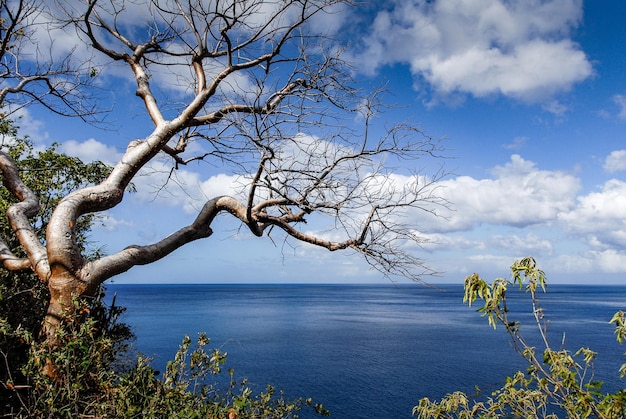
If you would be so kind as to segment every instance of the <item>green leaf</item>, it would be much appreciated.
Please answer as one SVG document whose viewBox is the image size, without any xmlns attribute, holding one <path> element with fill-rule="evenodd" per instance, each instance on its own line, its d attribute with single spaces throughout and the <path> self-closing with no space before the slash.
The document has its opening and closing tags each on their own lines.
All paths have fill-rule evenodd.
<svg viewBox="0 0 626 419">
<path fill-rule="evenodd" d="M 626 338 L 626 317 L 624 311 L 620 310 L 614 314 L 609 323 L 610 324 L 615 323 L 615 332 L 617 341 L 621 344 Z"/>
</svg>

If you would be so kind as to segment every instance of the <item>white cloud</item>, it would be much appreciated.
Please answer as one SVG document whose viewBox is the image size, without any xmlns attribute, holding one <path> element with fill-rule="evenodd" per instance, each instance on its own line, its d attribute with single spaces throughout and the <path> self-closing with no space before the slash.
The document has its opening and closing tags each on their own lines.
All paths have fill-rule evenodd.
<svg viewBox="0 0 626 419">
<path fill-rule="evenodd" d="M 363 49 L 353 58 L 359 61 L 359 68 L 371 73 L 388 64 L 401 63 L 409 64 L 416 80 L 425 80 L 438 94 L 468 93 L 477 97 L 498 94 L 528 101 L 545 99 L 556 93 L 568 90 L 572 85 L 591 76 L 594 71 L 585 54 L 569 36 L 570 30 L 578 25 L 582 17 L 582 0 L 516 1 L 490 0 L 454 0 L 425 2 L 412 0 L 394 2 L 393 8 L 379 12 L 371 26 L 371 33 L 363 39 Z M 548 110 L 562 112 L 564 108 L 552 106 Z"/>
<path fill-rule="evenodd" d="M 538 169 L 536 164 L 514 154 L 508 163 L 494 168 L 490 177 L 479 179 L 463 176 L 442 182 L 441 193 L 452 202 L 454 209 L 446 219 L 432 219 L 416 213 L 413 220 L 431 241 L 423 249 L 431 253 L 432 257 L 450 273 L 495 272 L 510 264 L 515 258 L 531 255 L 542 258 L 542 266 L 550 273 L 566 281 L 572 280 L 571 275 L 594 273 L 605 274 L 626 273 L 626 182 L 614 179 L 607 181 L 600 190 L 580 195 L 580 178 L 563 172 Z M 454 266 L 450 266 L 450 258 L 454 258 Z M 530 231 L 529 226 L 538 226 Z"/>
<path fill-rule="evenodd" d="M 553 253 L 553 245 L 549 240 L 540 237 L 535 234 L 530 233 L 522 237 L 515 235 L 497 235 L 492 238 L 491 248 L 515 251 L 517 254 L 530 255 L 548 255 Z"/>
<path fill-rule="evenodd" d="M 140 174 L 133 179 L 137 192 L 128 196 L 135 201 L 151 204 L 156 204 L 168 207 L 181 207 L 186 214 L 196 215 L 207 200 L 223 195 L 238 196 L 243 188 L 240 182 L 241 176 L 236 175 L 218 174 L 205 178 L 201 173 L 183 169 L 172 171 L 171 165 L 163 161 L 152 161 L 150 165 L 141 170 Z"/>
<path fill-rule="evenodd" d="M 535 164 L 515 154 L 507 164 L 494 168 L 492 172 L 494 178 L 476 179 L 466 176 L 460 176 L 454 179 L 441 182 L 442 188 L 437 191 L 450 201 L 455 210 L 449 214 L 447 219 L 440 219 L 432 228 L 439 231 L 452 231 L 469 230 L 481 224 L 504 225 L 520 227 L 554 221 L 560 213 L 568 212 L 574 207 L 576 194 L 580 188 L 580 182 L 577 177 L 563 172 L 542 170 L 538 169 Z"/>
<path fill-rule="evenodd" d="M 427 262 L 434 268 L 443 271 L 458 281 L 471 272 L 479 272 L 486 277 L 506 275 L 506 268 L 514 259 L 530 255 L 542 258 L 541 266 L 552 276 L 567 279 L 569 274 L 600 273 L 618 273 L 626 271 L 626 227 L 621 228 L 626 217 L 626 183 L 615 180 L 607 182 L 602 190 L 575 198 L 581 185 L 579 179 L 567 173 L 539 169 L 535 163 L 514 154 L 508 163 L 494 168 L 488 178 L 476 179 L 465 176 L 442 182 L 443 188 L 438 190 L 452 201 L 456 211 L 450 214 L 449 220 L 428 218 L 430 214 L 421 212 L 410 215 L 415 218 L 405 220 L 415 225 L 424 224 L 431 229 L 420 227 L 427 242 L 417 249 L 418 255 L 428 252 Z M 133 239 L 150 243 L 168 233 L 158 230 L 171 224 L 149 221 L 163 211 L 184 224 L 186 218 L 193 217 L 206 199 L 225 194 L 233 194 L 242 189 L 242 177 L 223 174 L 216 174 L 208 178 L 190 170 L 178 170 L 165 189 L 159 190 L 169 175 L 168 166 L 163 162 L 156 162 L 151 171 L 136 179 L 139 192 L 129 196 L 130 200 L 141 205 L 161 205 L 140 221 L 141 236 Z M 305 244 L 293 248 L 294 255 L 322 261 L 331 256 L 329 252 Z M 140 227 L 112 219 L 106 219 L 103 227 L 108 231 L 134 230 Z M 315 232 L 328 239 L 339 240 L 344 238 L 337 229 Z M 563 228 L 574 238 L 566 244 L 558 240 Z M 363 265 L 346 266 L 346 273 L 363 271 Z M 394 182 L 399 185 L 410 181 L 410 177 L 394 176 Z M 531 231 L 516 229 L 538 224 L 542 226 Z M 318 220 L 312 219 L 309 225 L 314 231 Z M 129 216 L 117 216 L 121 221 Z"/>
<path fill-rule="evenodd" d="M 35 119 L 27 108 L 22 107 L 14 110 L 10 109 L 2 109 L 2 111 L 9 115 L 8 118 L 10 118 L 18 129 L 18 137 L 27 137 L 32 141 L 36 149 L 39 149 L 45 142 L 49 136 L 45 129 L 45 125 L 41 120 Z"/>
<path fill-rule="evenodd" d="M 602 272 L 609 273 L 626 273 L 626 253 L 623 251 L 619 251 L 612 249 L 608 249 L 600 252 L 594 252 L 593 255 L 595 259 L 596 268 Z"/>
<path fill-rule="evenodd" d="M 512 143 L 505 144 L 504 143 L 503 148 L 510 150 L 519 150 L 523 148 L 526 144 L 528 142 L 529 138 L 524 136 L 520 136 L 514 138 Z"/>
<path fill-rule="evenodd" d="M 613 100 L 614 102 L 620 109 L 618 116 L 621 119 L 626 119 L 626 95 L 625 95 L 618 94 L 613 96 Z"/>
<path fill-rule="evenodd" d="M 594 268 L 594 259 L 592 255 L 588 254 L 581 255 L 563 254 L 559 254 L 548 261 L 544 268 L 552 266 L 556 274 L 557 268 L 560 273 L 567 273 L 576 274 L 593 272 Z M 547 272 L 549 277 L 551 275 Z"/>
<path fill-rule="evenodd" d="M 121 231 L 127 229 L 136 227 L 134 222 L 123 219 L 116 218 L 113 214 L 109 212 L 105 212 L 97 219 L 94 225 L 94 229 L 103 229 L 109 232 Z"/>
<path fill-rule="evenodd" d="M 83 142 L 79 142 L 74 140 L 69 140 L 62 143 L 60 147 L 60 151 L 68 155 L 79 158 L 84 162 L 88 162 L 101 161 L 107 164 L 112 165 L 116 164 L 120 159 L 122 155 L 115 147 L 111 147 L 92 138 Z"/>
<path fill-rule="evenodd" d="M 563 222 L 566 229 L 572 233 L 586 238 L 591 246 L 604 248 L 609 247 L 626 248 L 626 226 L 623 222 L 626 218 L 626 182 L 613 179 L 606 182 L 601 191 L 592 193 L 579 197 L 577 207 L 571 211 L 559 214 L 559 220 Z"/>
<path fill-rule="evenodd" d="M 447 251 L 454 250 L 469 250 L 469 249 L 481 251 L 486 249 L 485 243 L 483 241 L 475 240 L 462 236 L 450 234 L 430 233 L 425 233 L 415 232 L 421 235 L 426 241 L 420 245 L 420 247 L 430 252 L 443 250 Z"/>
<path fill-rule="evenodd" d="M 565 115 L 565 114 L 569 109 L 567 106 L 556 100 L 554 100 L 548 103 L 547 103 L 542 106 L 545 111 L 551 113 L 556 116 L 559 117 Z"/>
<path fill-rule="evenodd" d="M 604 167 L 603 165 L 604 170 L 610 173 L 626 170 L 626 150 L 615 150 L 608 155 L 605 160 Z"/>
<path fill-rule="evenodd" d="M 200 186 L 202 193 L 205 197 L 211 198 L 223 195 L 228 195 L 232 196 L 239 195 L 243 189 L 243 185 L 241 182 L 242 176 L 236 175 L 229 175 L 221 173 L 213 176 L 202 182 Z"/>
</svg>

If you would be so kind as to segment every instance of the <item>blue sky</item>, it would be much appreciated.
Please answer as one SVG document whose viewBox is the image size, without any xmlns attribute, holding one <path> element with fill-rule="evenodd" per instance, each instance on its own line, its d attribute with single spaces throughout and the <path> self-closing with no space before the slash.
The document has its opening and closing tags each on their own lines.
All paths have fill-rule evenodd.
<svg viewBox="0 0 626 419">
<path fill-rule="evenodd" d="M 371 3 L 334 14 L 332 24 L 344 37 L 348 57 L 359 65 L 356 76 L 365 86 L 388 82 L 388 102 L 399 105 L 381 123 L 412 119 L 430 136 L 445 138 L 446 161 L 418 161 L 413 168 L 431 170 L 442 162 L 451 174 L 441 182 L 441 194 L 452 203 L 453 210 L 436 219 L 416 212 L 410 220 L 430 241 L 418 254 L 442 275 L 424 279 L 430 282 L 461 282 L 469 273 L 480 272 L 486 279 L 506 275 L 513 260 L 533 254 L 553 282 L 590 283 L 623 283 L 626 275 L 626 31 L 626 3 L 621 0 L 591 1 L 565 0 L 400 0 Z M 152 266 L 137 267 L 117 278 L 116 282 L 386 282 L 379 274 L 370 270 L 356 255 L 333 253 L 303 245 L 292 247 L 251 236 L 226 216 L 219 217 L 213 237 L 189 245 Z M 137 181 L 139 192 L 128 196 L 123 205 L 110 211 L 92 235 L 109 253 L 133 243 L 148 243 L 189 222 L 202 197 L 227 191 L 233 179 L 220 171 L 184 169 L 178 177 L 190 194 L 177 191 L 156 196 L 153 180 L 164 174 L 157 169 Z M 38 144 L 62 143 L 62 150 L 87 160 L 99 158 L 113 163 L 128 141 L 145 136 L 151 128 L 149 119 L 137 110 L 140 105 L 129 86 L 107 93 L 118 103 L 111 120 L 115 130 L 101 130 L 75 121 L 61 121 L 34 107 L 24 112 L 20 125 Z"/>
</svg>

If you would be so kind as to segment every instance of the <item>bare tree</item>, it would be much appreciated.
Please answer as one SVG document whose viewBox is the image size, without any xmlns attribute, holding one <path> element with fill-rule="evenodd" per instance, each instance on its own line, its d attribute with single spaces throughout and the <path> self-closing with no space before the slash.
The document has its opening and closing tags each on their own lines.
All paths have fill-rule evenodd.
<svg viewBox="0 0 626 419">
<path fill-rule="evenodd" d="M 136 93 L 155 127 L 142 139 L 131 142 L 108 178 L 100 184 L 72 192 L 58 204 L 49 221 L 45 243 L 37 239 L 29 219 L 38 211 L 38 198 L 22 184 L 12 161 L 0 153 L 0 163 L 5 185 L 20 200 L 6 214 L 28 257 L 19 259 L 4 246 L 0 258 L 6 269 L 33 269 L 49 287 L 52 296 L 46 320 L 47 335 L 51 337 L 73 296 L 91 295 L 104 281 L 137 265 L 153 263 L 189 242 L 211 236 L 215 217 L 222 212 L 234 216 L 257 237 L 284 232 L 286 237 L 335 251 L 348 248 L 362 255 L 372 267 L 387 275 L 400 275 L 417 279 L 429 269 L 409 248 L 424 241 L 414 227 L 405 224 L 403 216 L 415 209 L 433 212 L 445 202 L 435 195 L 437 175 L 428 177 L 412 174 L 409 181 L 399 182 L 390 163 L 437 155 L 441 145 L 411 125 L 397 125 L 374 137 L 369 125 L 380 108 L 377 94 L 366 97 L 352 85 L 351 70 L 331 36 L 318 29 L 326 14 L 350 3 L 345 0 L 147 0 L 141 3 L 118 0 L 91 0 L 84 2 L 62 2 L 65 24 L 75 27 L 83 43 L 110 61 L 124 64 L 136 84 Z M 210 161 L 241 173 L 241 188 L 230 195 L 210 197 L 191 224 L 150 245 L 131 245 L 116 253 L 88 261 L 77 244 L 74 226 L 81 215 L 105 211 L 120 204 L 134 177 L 159 155 L 170 156 L 172 172 L 192 161 Z M 333 222 L 332 230 L 312 235 L 304 227 L 309 217 L 329 217 Z M 41 95 L 30 93 L 26 81 L 1 91 L 22 93 L 41 102 Z M 182 101 L 168 101 L 164 90 L 177 88 Z M 200 141 L 202 152 L 193 154 L 191 143 Z M 84 64 L 77 74 L 94 71 Z M 355 120 L 360 121 L 361 129 L 352 128 Z M 12 41 L 4 41 L 7 52 Z M 70 108 L 80 115 L 83 109 Z"/>
</svg>

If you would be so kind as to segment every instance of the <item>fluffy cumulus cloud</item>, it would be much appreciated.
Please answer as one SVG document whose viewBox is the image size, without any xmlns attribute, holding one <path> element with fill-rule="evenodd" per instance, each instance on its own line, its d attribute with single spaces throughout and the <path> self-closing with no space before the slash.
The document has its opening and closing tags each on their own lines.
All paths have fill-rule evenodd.
<svg viewBox="0 0 626 419">
<path fill-rule="evenodd" d="M 603 185 L 602 190 L 578 197 L 578 203 L 575 209 L 569 212 L 560 214 L 559 219 L 569 232 L 584 237 L 591 246 L 603 249 L 614 247 L 620 249 L 626 249 L 626 226 L 623 221 L 626 217 L 626 182 L 614 179 L 608 181 Z"/>
<path fill-rule="evenodd" d="M 550 241 L 535 234 L 530 233 L 523 236 L 519 236 L 515 234 L 511 235 L 497 235 L 493 237 L 490 244 L 490 248 L 501 249 L 516 252 L 517 254 L 548 255 L 553 253 L 553 246 Z"/>
<path fill-rule="evenodd" d="M 127 229 L 135 228 L 135 224 L 133 221 L 117 218 L 109 212 L 101 215 L 96 221 L 94 225 L 94 229 L 103 229 L 109 232 L 115 232 Z"/>
<path fill-rule="evenodd" d="M 604 166 L 604 170 L 610 173 L 626 170 L 626 150 L 617 150 L 610 153 L 605 160 Z"/>
<path fill-rule="evenodd" d="M 133 181 L 136 191 L 129 196 L 134 202 L 140 204 L 157 205 L 170 208 L 177 207 L 182 209 L 185 214 L 195 216 L 207 201 L 218 196 L 225 195 L 240 197 L 243 190 L 241 182 L 241 176 L 222 174 L 207 176 L 201 172 L 183 169 L 172 171 L 170 163 L 159 161 L 154 161 L 144 168 Z"/>
<path fill-rule="evenodd" d="M 109 146 L 93 138 L 82 142 L 71 140 L 66 141 L 61 144 L 60 151 L 66 154 L 80 159 L 85 162 L 101 161 L 107 164 L 112 165 L 116 164 L 120 159 L 122 154 L 114 147 Z"/>
<path fill-rule="evenodd" d="M 206 180 L 202 182 L 200 186 L 203 196 L 208 199 L 224 195 L 236 196 L 242 198 L 246 196 L 241 194 L 244 193 L 244 188 L 243 177 L 238 175 L 229 175 L 221 173 L 210 177 Z"/>
<path fill-rule="evenodd" d="M 18 128 L 18 137 L 28 137 L 33 143 L 36 150 L 43 149 L 47 140 L 50 139 L 44 122 L 35 118 L 27 108 L 8 106 L 0 108 L 0 113 L 7 115 L 9 119 L 13 121 L 14 126 Z M 3 141 L 8 141 L 8 138 L 4 138 Z"/>
<path fill-rule="evenodd" d="M 580 188 L 579 178 L 565 172 L 541 170 L 532 162 L 524 159 L 515 153 L 507 164 L 493 169 L 491 178 L 479 179 L 463 176 L 442 182 L 440 192 L 450 202 L 454 209 L 445 219 L 439 220 L 434 228 L 440 231 L 453 231 L 468 230 L 482 224 L 504 225 L 522 227 L 556 220 L 558 214 L 570 211 L 574 207 L 576 195 Z"/>
<path fill-rule="evenodd" d="M 580 46 L 571 39 L 569 32 L 579 24 L 582 17 L 582 0 L 509 1 L 501 0 L 438 0 L 427 2 L 415 0 L 393 2 L 392 6 L 377 14 L 363 43 L 364 47 L 355 58 L 364 71 L 374 72 L 384 65 L 399 63 L 408 64 L 417 80 L 426 81 L 438 94 L 468 93 L 477 97 L 499 94 L 527 101 L 536 101 L 568 89 L 575 83 L 592 76 L 592 66 Z"/>
<path fill-rule="evenodd" d="M 626 272 L 626 200 L 626 182 L 615 179 L 608 180 L 596 191 L 581 193 L 581 180 L 574 175 L 559 171 L 541 170 L 535 163 L 513 154 L 509 162 L 492 170 L 491 176 L 480 179 L 462 176 L 443 182 L 439 190 L 455 209 L 444 218 L 429 220 L 428 228 L 421 228 L 432 242 L 424 250 L 458 254 L 455 260 L 467 269 L 492 267 L 505 266 L 515 258 L 527 255 L 541 256 L 555 272 L 562 274 L 595 272 L 613 274 Z M 624 152 L 613 152 L 605 164 L 606 169 L 619 170 Z M 415 220 L 423 220 L 423 215 L 416 216 Z"/>
<path fill-rule="evenodd" d="M 612 249 L 608 249 L 600 252 L 593 252 L 592 254 L 595 260 L 595 264 L 594 268 L 602 272 L 611 273 L 626 273 L 626 254 L 625 252 Z"/>
</svg>

